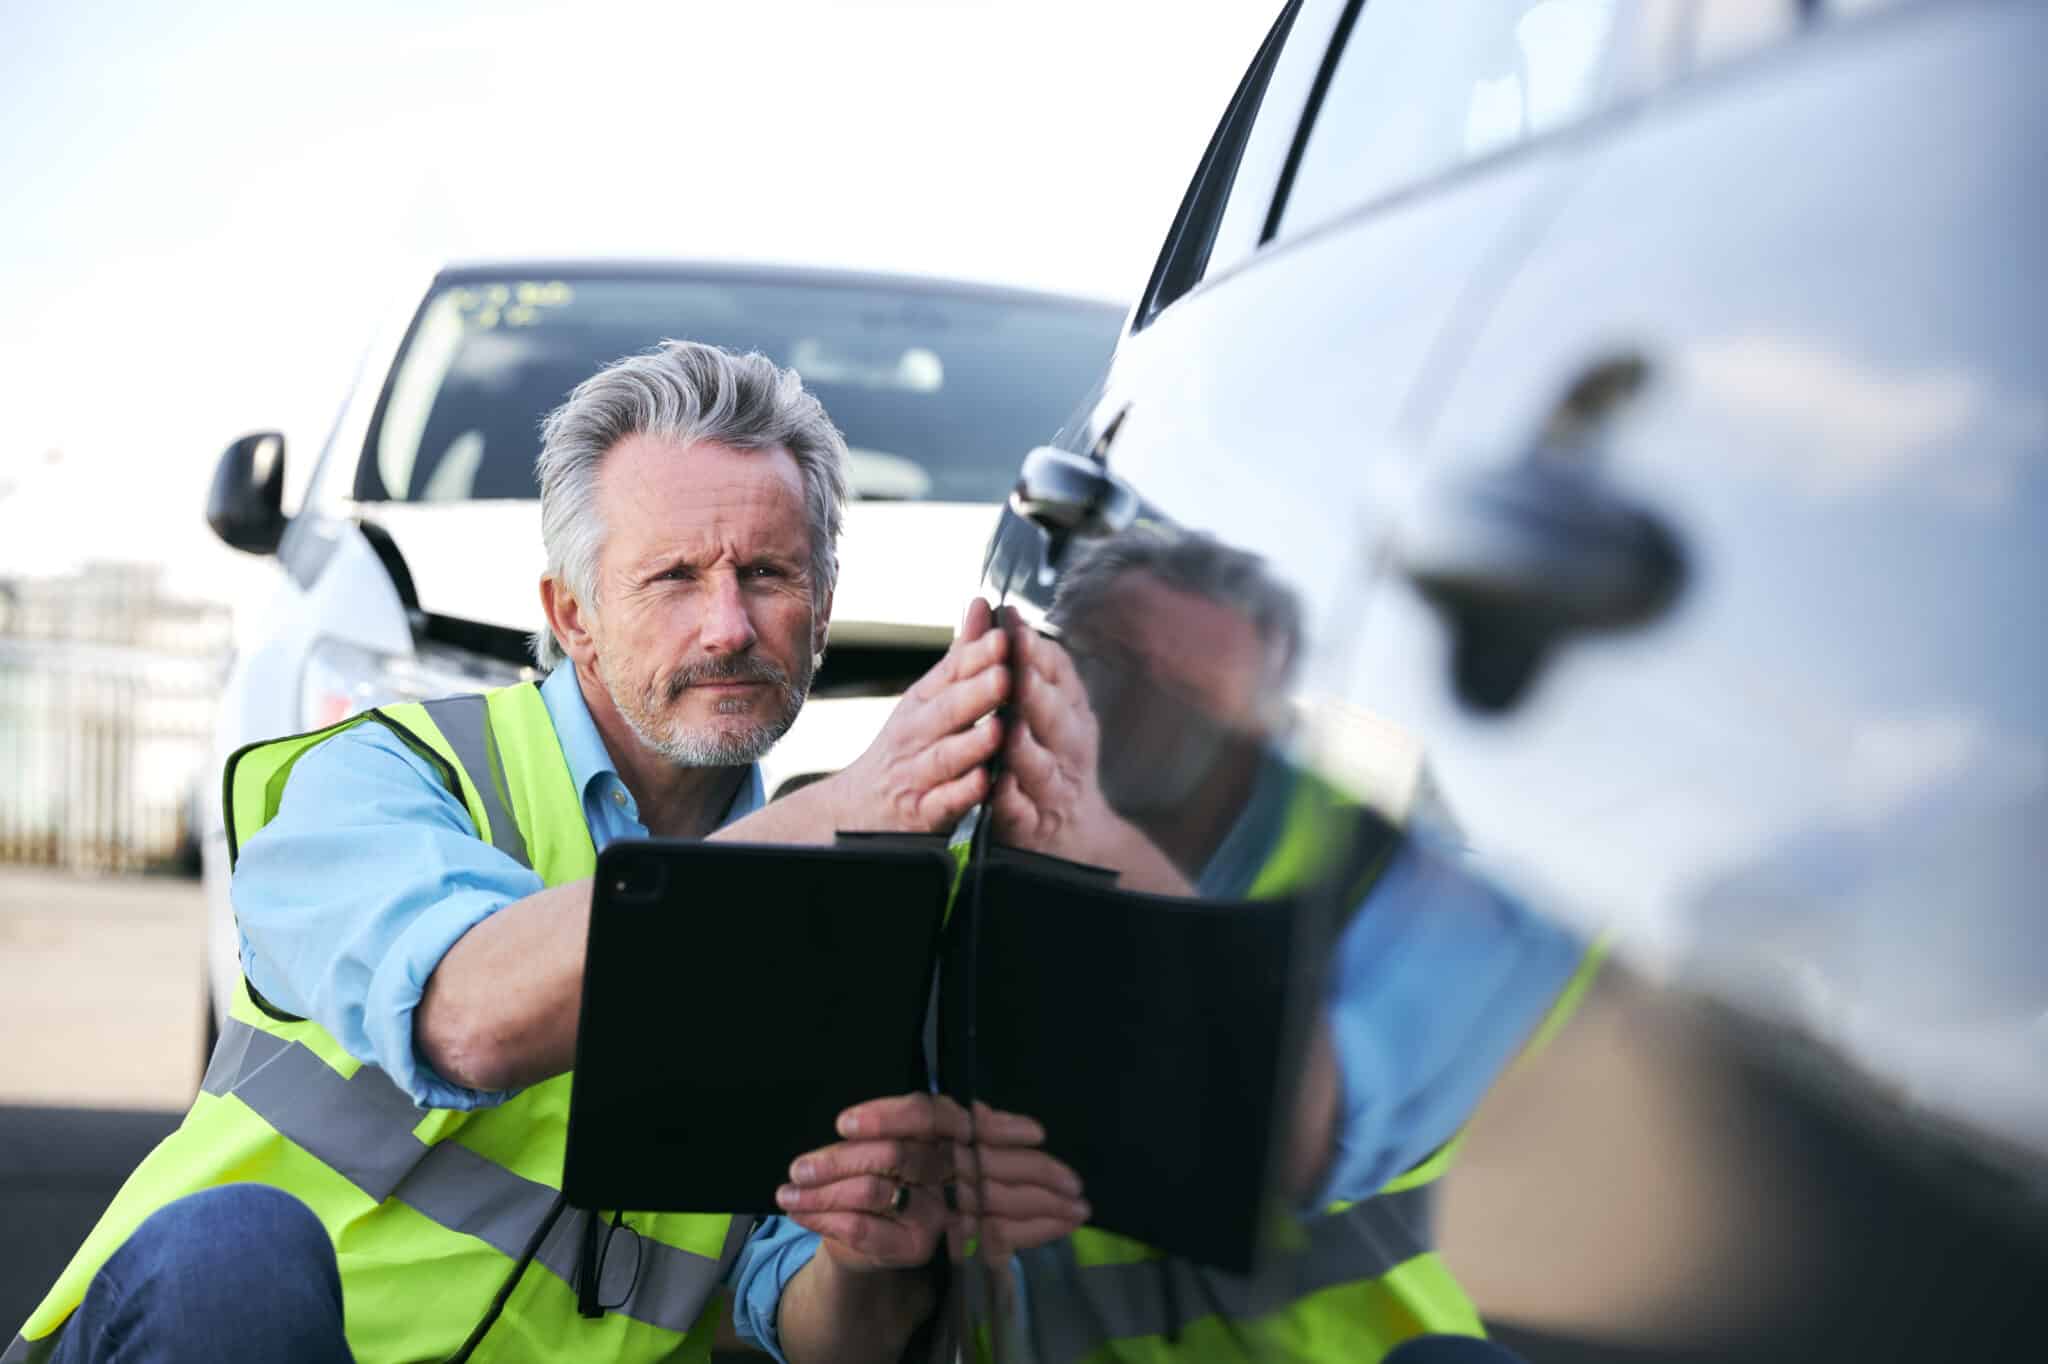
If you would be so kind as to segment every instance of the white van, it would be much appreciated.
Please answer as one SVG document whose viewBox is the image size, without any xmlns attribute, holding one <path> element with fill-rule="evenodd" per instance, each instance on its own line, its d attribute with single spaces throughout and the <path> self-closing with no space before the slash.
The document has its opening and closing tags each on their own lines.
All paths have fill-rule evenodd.
<svg viewBox="0 0 2048 1364">
<path fill-rule="evenodd" d="M 265 432 L 239 438 L 221 458 L 209 499 L 208 521 L 230 546 L 277 559 L 279 584 L 273 606 L 239 648 L 218 715 L 214 767 L 246 742 L 320 728 L 370 705 L 470 691 L 535 675 L 527 636 L 541 625 L 537 584 L 543 564 L 534 469 L 541 418 L 602 364 L 673 337 L 762 352 L 799 372 L 847 437 L 851 486 L 828 654 L 800 720 L 762 763 L 770 795 L 836 770 L 865 748 L 896 696 L 944 651 L 1021 451 L 1043 441 L 1079 403 L 1106 360 L 1124 319 L 1121 307 L 1091 300 L 921 279 L 787 269 L 676 264 L 517 263 L 446 268 L 433 278 L 404 331 L 374 352 L 322 453 L 300 508 L 286 517 L 284 437 Z M 240 971 L 216 781 L 207 781 L 202 860 L 209 905 L 208 988 L 217 1023 Z"/>
</svg>

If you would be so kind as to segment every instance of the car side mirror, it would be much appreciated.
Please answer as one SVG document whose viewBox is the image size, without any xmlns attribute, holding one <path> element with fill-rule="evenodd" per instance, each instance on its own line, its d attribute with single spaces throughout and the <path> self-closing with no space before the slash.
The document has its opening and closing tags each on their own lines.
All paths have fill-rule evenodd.
<svg viewBox="0 0 2048 1364">
<path fill-rule="evenodd" d="M 229 546 L 263 556 L 276 552 L 288 520 L 281 511 L 284 465 L 284 436 L 277 432 L 258 432 L 238 438 L 222 453 L 207 500 L 206 522 Z"/>
</svg>

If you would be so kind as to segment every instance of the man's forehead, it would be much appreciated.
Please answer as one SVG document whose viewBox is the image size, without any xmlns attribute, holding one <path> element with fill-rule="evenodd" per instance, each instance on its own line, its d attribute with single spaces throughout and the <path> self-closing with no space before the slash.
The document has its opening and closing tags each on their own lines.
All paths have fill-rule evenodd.
<svg viewBox="0 0 2048 1364">
<path fill-rule="evenodd" d="M 744 449 L 710 440 L 687 441 L 651 433 L 639 433 L 620 440 L 607 454 L 600 467 L 599 482 L 623 486 L 672 485 L 685 491 L 692 486 L 736 482 L 777 483 L 800 495 L 803 480 L 794 456 L 784 445 Z"/>
<path fill-rule="evenodd" d="M 599 496 L 608 532 L 627 540 L 804 540 L 808 530 L 800 473 L 792 455 L 781 447 L 745 451 L 711 442 L 683 443 L 662 437 L 636 436 L 620 442 L 600 469 Z"/>
</svg>

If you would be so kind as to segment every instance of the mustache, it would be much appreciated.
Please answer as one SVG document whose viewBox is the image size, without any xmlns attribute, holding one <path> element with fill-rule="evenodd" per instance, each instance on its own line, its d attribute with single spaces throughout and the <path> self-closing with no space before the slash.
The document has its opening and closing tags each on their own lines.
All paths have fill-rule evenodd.
<svg viewBox="0 0 2048 1364">
<path fill-rule="evenodd" d="M 672 704 L 690 687 L 709 682 L 760 682 L 775 686 L 786 692 L 792 690 L 792 683 L 788 674 L 771 660 L 748 654 L 688 664 L 671 673 L 663 687 L 666 700 Z"/>
</svg>

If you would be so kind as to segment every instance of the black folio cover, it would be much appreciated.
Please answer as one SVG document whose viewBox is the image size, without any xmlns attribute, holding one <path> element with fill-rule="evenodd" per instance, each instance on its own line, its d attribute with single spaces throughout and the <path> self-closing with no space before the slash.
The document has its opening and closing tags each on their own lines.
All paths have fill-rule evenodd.
<svg viewBox="0 0 2048 1364">
<path fill-rule="evenodd" d="M 987 860 L 973 905 L 956 914 L 946 942 L 941 999 L 941 1081 L 948 1093 L 971 1093 L 996 1108 L 1029 1114 L 1045 1125 L 1046 1148 L 1081 1175 L 1097 1226 L 1202 1264 L 1242 1272 L 1253 1268 L 1276 1137 L 1292 1095 L 1299 1020 L 1289 1015 L 1314 993 L 1289 988 L 1290 973 L 1300 968 L 1301 904 L 1291 899 L 1221 902 L 1142 895 L 1045 867 L 1040 860 L 997 850 Z"/>
<path fill-rule="evenodd" d="M 928 1088 L 921 1033 L 953 863 L 941 846 L 871 846 L 859 850 L 628 839 L 601 854 L 596 872 L 563 1182 L 571 1204 L 601 1210 L 774 1213 L 774 1196 L 795 1156 L 837 1140 L 834 1118 L 855 1102 Z"/>
<path fill-rule="evenodd" d="M 1249 1270 L 1257 1247 L 1278 1116 L 1291 1102 L 1299 1020 L 1288 1013 L 1315 992 L 1289 988 L 1289 971 L 1302 968 L 1302 906 L 1290 899 L 1226 903 L 1132 894 L 1107 871 L 992 845 L 963 881 L 949 922 L 946 913 L 954 863 L 941 838 L 844 835 L 833 850 L 663 841 L 620 841 L 598 860 L 563 1185 L 575 1206 L 608 1210 L 769 1213 L 792 1158 L 836 1140 L 832 1121 L 847 1105 L 930 1087 L 922 1052 L 926 1007 L 938 978 L 937 1056 L 943 1092 L 1034 1117 L 1047 1128 L 1047 1148 L 1082 1175 L 1094 1225 L 1218 1269 Z"/>
</svg>

